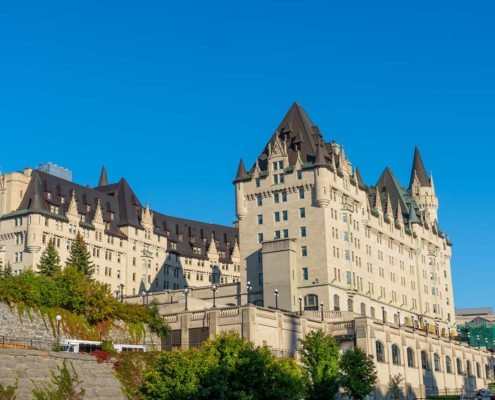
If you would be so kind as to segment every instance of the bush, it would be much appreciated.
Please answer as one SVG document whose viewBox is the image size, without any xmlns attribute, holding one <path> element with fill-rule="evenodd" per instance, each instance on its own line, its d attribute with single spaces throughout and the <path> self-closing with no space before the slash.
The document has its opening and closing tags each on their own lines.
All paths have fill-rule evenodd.
<svg viewBox="0 0 495 400">
<path fill-rule="evenodd" d="M 16 379 L 14 386 L 8 386 L 5 388 L 1 383 L 0 386 L 0 400 L 15 400 L 17 397 L 16 393 L 18 389 L 18 380 Z"/>
<path fill-rule="evenodd" d="M 84 389 L 78 390 L 78 386 L 83 382 L 78 380 L 78 375 L 75 371 L 72 363 L 71 362 L 72 374 L 67 368 L 65 359 L 62 368 L 57 367 L 59 373 L 58 377 L 52 370 L 51 372 L 52 378 L 50 383 L 41 382 L 41 388 L 38 388 L 35 383 L 35 389 L 31 390 L 35 400 L 82 400 L 85 393 Z"/>
<path fill-rule="evenodd" d="M 91 352 L 90 355 L 96 357 L 98 362 L 98 363 L 102 363 L 108 360 L 112 357 L 112 354 L 111 353 L 100 350 L 99 351 L 98 349 Z"/>
</svg>

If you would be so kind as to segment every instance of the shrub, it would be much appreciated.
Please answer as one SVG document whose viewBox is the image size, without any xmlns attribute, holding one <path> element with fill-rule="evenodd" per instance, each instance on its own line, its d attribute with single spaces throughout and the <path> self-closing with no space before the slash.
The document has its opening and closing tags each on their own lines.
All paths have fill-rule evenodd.
<svg viewBox="0 0 495 400">
<path fill-rule="evenodd" d="M 108 360 L 112 357 L 112 354 L 108 352 L 100 350 L 99 351 L 98 349 L 91 352 L 90 355 L 96 357 L 98 362 L 98 363 L 102 363 Z"/>
</svg>

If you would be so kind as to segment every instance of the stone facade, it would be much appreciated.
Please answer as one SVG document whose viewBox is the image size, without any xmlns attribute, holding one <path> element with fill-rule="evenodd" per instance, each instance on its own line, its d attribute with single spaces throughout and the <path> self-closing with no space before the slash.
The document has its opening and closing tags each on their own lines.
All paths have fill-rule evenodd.
<svg viewBox="0 0 495 400">
<path fill-rule="evenodd" d="M 114 375 L 111 364 L 106 363 L 98 364 L 96 358 L 88 355 L 82 355 L 34 350 L 6 349 L 0 348 L 0 383 L 5 386 L 14 385 L 17 378 L 19 387 L 17 400 L 27 400 L 32 399 L 31 390 L 35 387 L 35 383 L 39 388 L 41 382 L 51 382 L 51 370 L 58 374 L 57 367 L 62 367 L 65 359 L 68 370 L 72 373 L 71 362 L 82 383 L 79 387 L 85 389 L 85 399 L 94 399 L 117 400 L 125 399 L 120 383 Z"/>
</svg>

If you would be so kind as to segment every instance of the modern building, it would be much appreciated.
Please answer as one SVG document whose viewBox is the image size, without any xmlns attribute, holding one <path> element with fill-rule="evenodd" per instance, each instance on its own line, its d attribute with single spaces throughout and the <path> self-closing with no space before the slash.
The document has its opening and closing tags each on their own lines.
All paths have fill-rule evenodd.
<svg viewBox="0 0 495 400">
<path fill-rule="evenodd" d="M 495 316 L 492 307 L 485 307 L 481 308 L 469 308 L 461 309 L 455 308 L 458 335 L 461 340 L 468 343 L 472 346 L 481 347 L 495 351 Z"/>
<path fill-rule="evenodd" d="M 151 210 L 148 204 L 143 205 L 126 180 L 122 178 L 116 183 L 109 184 L 104 166 L 98 184 L 93 188 L 76 184 L 59 176 L 39 170 L 26 169 L 22 172 L 13 172 L 0 175 L 0 257 L 4 264 L 10 263 L 15 274 L 20 273 L 30 266 L 35 268 L 49 240 L 54 240 L 64 266 L 69 254 L 70 246 L 78 230 L 83 235 L 94 264 L 94 278 L 109 285 L 112 290 L 123 289 L 125 295 L 138 294 L 144 290 L 153 292 L 182 289 L 191 286 L 203 286 L 211 283 L 230 283 L 240 281 L 240 253 L 237 228 L 194 221 L 170 216 Z"/>
<path fill-rule="evenodd" d="M 343 145 L 327 140 L 299 104 L 294 103 L 248 171 L 241 158 L 234 184 L 239 231 L 242 242 L 241 255 L 243 279 L 253 285 L 253 303 L 267 307 L 277 307 L 294 312 L 299 308 L 298 298 L 302 298 L 305 310 L 316 310 L 323 306 L 325 310 L 347 311 L 393 322 L 400 319 L 402 323 L 422 328 L 427 324 L 444 333 L 455 321 L 450 262 L 452 243 L 440 227 L 438 215 L 438 200 L 432 175 L 428 176 L 418 149 L 415 149 L 408 188 L 403 187 L 390 168 L 386 167 L 374 186 L 364 183 L 358 170 L 347 156 Z"/>
</svg>

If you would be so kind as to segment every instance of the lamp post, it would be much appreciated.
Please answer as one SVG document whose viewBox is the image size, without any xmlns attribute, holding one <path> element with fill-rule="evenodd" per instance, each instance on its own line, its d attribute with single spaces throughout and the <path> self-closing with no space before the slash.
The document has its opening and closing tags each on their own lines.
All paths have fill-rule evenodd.
<svg viewBox="0 0 495 400">
<path fill-rule="evenodd" d="M 449 341 L 451 341 L 450 327 L 448 327 L 448 333 Z"/>
<path fill-rule="evenodd" d="M 324 303 L 322 302 L 320 303 L 321 315 L 321 321 L 324 321 Z"/>
<path fill-rule="evenodd" d="M 435 326 L 438 339 L 440 337 L 439 334 L 439 324 L 437 323 L 435 323 Z"/>
<path fill-rule="evenodd" d="M 248 281 L 247 284 L 247 301 L 249 305 L 250 302 L 250 292 L 252 289 L 252 287 L 250 281 Z"/>
<path fill-rule="evenodd" d="M 278 289 L 275 289 L 274 292 L 276 302 L 276 306 L 275 309 L 278 310 L 278 301 L 279 293 Z"/>
<path fill-rule="evenodd" d="M 211 291 L 213 294 L 213 306 L 215 309 L 216 305 L 216 294 L 218 291 L 218 289 L 216 285 L 213 285 Z"/>
<path fill-rule="evenodd" d="M 113 292 L 115 293 L 115 297 L 118 302 L 119 299 L 120 291 L 121 290 L 117 289 Z"/>
<path fill-rule="evenodd" d="M 189 290 L 186 287 L 183 292 L 183 296 L 185 297 L 185 311 L 188 311 L 188 297 L 190 294 Z"/>
<path fill-rule="evenodd" d="M 480 349 L 480 337 L 481 336 L 477 335 L 478 349 Z"/>
<path fill-rule="evenodd" d="M 398 321 L 399 330 L 401 328 L 400 313 L 400 311 L 397 311 Z"/>
<path fill-rule="evenodd" d="M 426 334 L 428 337 L 429 325 L 426 319 L 425 320 Z"/>
<path fill-rule="evenodd" d="M 57 327 L 57 346 L 59 346 L 60 338 L 60 325 L 61 317 L 60 315 L 56 315 Z"/>
<path fill-rule="evenodd" d="M 412 321 L 413 333 L 415 330 L 415 320 L 414 315 L 411 316 Z"/>
<path fill-rule="evenodd" d="M 121 282 L 119 286 L 120 286 L 120 294 L 121 298 L 119 299 L 121 299 L 121 303 L 123 303 L 124 295 L 124 287 L 125 285 Z"/>
<path fill-rule="evenodd" d="M 304 315 L 303 314 L 302 309 L 302 304 L 303 298 L 300 296 L 298 300 L 299 302 L 300 316 Z"/>
<path fill-rule="evenodd" d="M 382 317 L 383 323 L 384 325 L 386 321 L 385 320 L 385 307 L 383 306 L 381 307 L 382 311 Z"/>
</svg>

